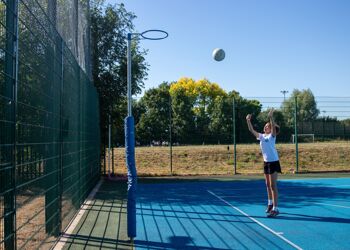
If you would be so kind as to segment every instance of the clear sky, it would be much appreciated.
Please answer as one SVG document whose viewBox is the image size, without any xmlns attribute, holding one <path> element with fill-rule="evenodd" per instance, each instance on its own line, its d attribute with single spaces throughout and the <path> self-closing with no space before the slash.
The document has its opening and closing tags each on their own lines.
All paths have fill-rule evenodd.
<svg viewBox="0 0 350 250">
<path fill-rule="evenodd" d="M 135 13 L 137 17 L 134 23 L 138 32 L 150 29 L 161 29 L 169 32 L 169 36 L 166 40 L 154 41 L 145 40 L 141 41 L 141 47 L 149 50 L 146 60 L 150 65 L 149 76 L 145 83 L 145 89 L 156 87 L 164 81 L 170 82 L 175 81 L 182 77 L 190 77 L 196 80 L 204 78 L 217 83 L 226 91 L 236 90 L 244 97 L 281 97 L 281 90 L 289 90 L 288 96 L 294 88 L 300 90 L 310 88 L 315 96 L 350 96 L 350 0 L 161 0 L 106 0 L 110 3 L 124 3 L 127 10 Z M 212 59 L 212 52 L 214 48 L 223 48 L 226 53 L 225 61 L 217 62 Z"/>
</svg>

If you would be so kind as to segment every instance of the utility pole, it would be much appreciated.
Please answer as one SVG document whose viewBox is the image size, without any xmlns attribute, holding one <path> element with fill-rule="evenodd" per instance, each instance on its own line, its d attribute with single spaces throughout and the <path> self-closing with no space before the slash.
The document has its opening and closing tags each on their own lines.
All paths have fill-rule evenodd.
<svg viewBox="0 0 350 250">
<path fill-rule="evenodd" d="M 283 91 L 279 91 L 283 94 L 284 98 L 284 102 L 285 100 L 285 95 L 289 92 L 286 90 L 281 90 Z"/>
</svg>

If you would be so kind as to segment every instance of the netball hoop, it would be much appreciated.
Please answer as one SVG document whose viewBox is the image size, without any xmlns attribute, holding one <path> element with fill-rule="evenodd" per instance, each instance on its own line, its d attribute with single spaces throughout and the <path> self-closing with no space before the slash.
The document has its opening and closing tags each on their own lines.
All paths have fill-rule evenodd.
<svg viewBox="0 0 350 250">
<path fill-rule="evenodd" d="M 150 40 L 160 40 L 164 39 L 168 37 L 168 33 L 166 31 L 155 29 L 150 29 L 152 30 L 147 30 L 139 34 L 143 39 Z"/>
<path fill-rule="evenodd" d="M 154 30 L 147 30 L 141 33 L 128 33 L 127 36 L 127 93 L 128 111 L 128 115 L 125 119 L 125 143 L 126 163 L 128 171 L 128 186 L 127 213 L 127 230 L 128 236 L 132 241 L 136 234 L 136 198 L 137 178 L 137 174 L 135 160 L 135 138 L 134 119 L 132 115 L 132 98 L 131 83 L 132 77 L 131 71 L 132 67 L 131 52 L 131 41 L 133 37 L 140 38 L 140 37 L 147 40 L 160 40 L 164 39 L 168 37 L 168 33 L 162 30 L 152 29 Z"/>
</svg>

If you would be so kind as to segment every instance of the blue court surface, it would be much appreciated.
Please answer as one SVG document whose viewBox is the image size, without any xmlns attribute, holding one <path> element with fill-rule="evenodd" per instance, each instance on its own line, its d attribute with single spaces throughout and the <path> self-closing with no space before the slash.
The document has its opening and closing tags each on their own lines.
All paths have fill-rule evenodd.
<svg viewBox="0 0 350 250">
<path fill-rule="evenodd" d="M 273 218 L 267 218 L 265 212 L 267 201 L 264 180 L 216 181 L 179 182 L 152 184 L 138 184 L 137 224 L 137 236 L 134 242 L 136 249 L 350 249 L 350 178 L 328 178 L 319 179 L 279 180 L 278 184 L 280 196 L 279 203 L 280 216 Z"/>
</svg>

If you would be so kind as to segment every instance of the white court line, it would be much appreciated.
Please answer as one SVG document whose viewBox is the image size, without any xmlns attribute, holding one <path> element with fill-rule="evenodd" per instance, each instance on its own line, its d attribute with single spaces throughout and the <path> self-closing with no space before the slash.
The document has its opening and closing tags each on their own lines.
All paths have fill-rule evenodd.
<svg viewBox="0 0 350 250">
<path fill-rule="evenodd" d="M 238 208 L 230 204 L 230 203 L 223 199 L 222 198 L 211 191 L 209 190 L 206 191 L 208 192 L 228 205 L 239 212 L 240 213 L 244 215 L 262 227 L 278 237 L 296 249 L 301 250 L 303 249 L 289 240 L 282 236 L 283 233 L 281 232 L 276 232 L 262 223 L 250 216 Z"/>
<path fill-rule="evenodd" d="M 337 207 L 350 209 L 350 206 L 345 206 L 332 204 L 324 203 L 312 203 L 315 204 L 324 205 Z"/>
<path fill-rule="evenodd" d="M 69 235 L 71 235 L 81 219 L 84 214 L 87 210 L 89 206 L 93 201 L 93 199 L 100 187 L 103 181 L 101 179 L 99 182 L 91 192 L 81 207 L 78 213 L 74 219 L 67 228 L 59 239 L 57 243 L 54 247 L 53 250 L 59 250 L 63 249 L 64 246 L 67 241 L 68 241 Z"/>
<path fill-rule="evenodd" d="M 246 199 L 246 197 L 242 195 L 220 195 L 220 197 L 225 198 L 237 198 Z M 259 195 L 249 195 L 250 198 L 255 197 L 262 197 L 262 194 L 257 194 Z"/>
</svg>

